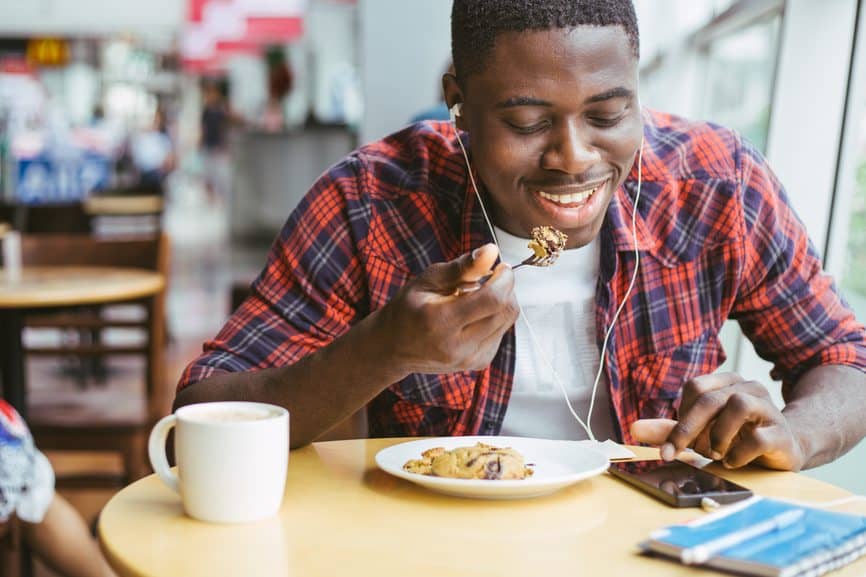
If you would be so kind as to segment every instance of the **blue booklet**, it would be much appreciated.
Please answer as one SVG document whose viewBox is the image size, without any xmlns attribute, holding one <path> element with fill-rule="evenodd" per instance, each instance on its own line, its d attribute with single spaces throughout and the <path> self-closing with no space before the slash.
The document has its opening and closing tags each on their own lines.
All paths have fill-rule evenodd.
<svg viewBox="0 0 866 577">
<path fill-rule="evenodd" d="M 772 577 L 813 577 L 843 566 L 866 554 L 866 516 L 848 514 L 807 507 L 763 497 L 755 497 L 684 524 L 668 526 L 652 533 L 649 539 L 640 545 L 644 549 L 677 559 L 682 563 L 700 565 L 744 574 Z"/>
</svg>

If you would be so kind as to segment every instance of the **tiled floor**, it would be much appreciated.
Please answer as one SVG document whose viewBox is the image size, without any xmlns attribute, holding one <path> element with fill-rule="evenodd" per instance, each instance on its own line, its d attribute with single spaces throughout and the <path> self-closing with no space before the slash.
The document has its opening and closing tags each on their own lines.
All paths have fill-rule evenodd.
<svg viewBox="0 0 866 577">
<path fill-rule="evenodd" d="M 206 205 L 205 197 L 194 190 L 175 191 L 169 196 L 164 223 L 172 244 L 167 313 L 170 339 L 166 352 L 165 413 L 169 412 L 174 387 L 183 368 L 199 352 L 202 341 L 216 333 L 229 313 L 230 291 L 233 283 L 251 281 L 264 262 L 268 246 L 246 247 L 230 246 L 225 208 Z M 65 373 L 57 360 L 42 359 L 28 362 L 30 401 L 34 408 L 60 408 L 77 402 L 82 392 L 75 380 Z M 85 391 L 91 403 L 95 397 L 100 405 L 136 410 L 141 385 L 141 362 L 131 360 L 110 365 L 107 380 L 102 384 L 90 384 Z M 117 473 L 122 470 L 119 456 L 91 453 L 49 453 L 49 457 L 58 473 L 71 473 L 83 469 Z M 92 522 L 115 491 L 108 489 L 65 489 L 60 492 L 79 510 L 88 522 Z M 36 577 L 56 577 L 55 573 L 36 562 Z"/>
</svg>

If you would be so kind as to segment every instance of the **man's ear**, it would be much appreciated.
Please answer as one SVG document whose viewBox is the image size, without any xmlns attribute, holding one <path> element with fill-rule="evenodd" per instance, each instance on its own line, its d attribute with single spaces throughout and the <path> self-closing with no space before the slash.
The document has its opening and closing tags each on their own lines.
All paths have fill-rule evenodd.
<svg viewBox="0 0 866 577">
<path fill-rule="evenodd" d="M 451 73 L 447 73 L 443 75 L 442 83 L 445 100 L 447 107 L 452 111 L 456 111 L 455 105 L 464 103 L 462 91 L 459 86 L 455 75 Z M 455 126 L 463 131 L 467 130 L 467 126 L 465 118 L 465 106 L 464 109 L 455 119 Z"/>
</svg>

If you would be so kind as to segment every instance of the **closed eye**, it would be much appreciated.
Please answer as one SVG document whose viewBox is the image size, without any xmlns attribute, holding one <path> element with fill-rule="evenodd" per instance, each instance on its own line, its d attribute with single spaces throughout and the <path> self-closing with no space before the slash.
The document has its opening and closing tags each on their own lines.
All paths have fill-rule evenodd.
<svg viewBox="0 0 866 577">
<path fill-rule="evenodd" d="M 605 128 L 615 126 L 627 115 L 623 114 L 618 116 L 612 117 L 599 117 L 597 116 L 589 117 L 589 121 L 594 125 L 598 127 Z"/>
<path fill-rule="evenodd" d="M 549 126 L 549 122 L 542 122 L 530 125 L 520 125 L 509 122 L 507 124 L 511 129 L 520 134 L 533 134 L 539 132 L 543 130 Z"/>
</svg>

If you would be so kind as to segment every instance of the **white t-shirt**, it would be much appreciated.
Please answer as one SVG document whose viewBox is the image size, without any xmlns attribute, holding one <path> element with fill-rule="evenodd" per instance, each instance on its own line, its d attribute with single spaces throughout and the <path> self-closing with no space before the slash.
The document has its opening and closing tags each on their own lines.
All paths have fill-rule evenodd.
<svg viewBox="0 0 866 577">
<path fill-rule="evenodd" d="M 576 440 L 587 439 L 587 434 L 568 409 L 562 390 L 548 364 L 552 365 L 575 411 L 586 422 L 593 385 L 599 367 L 600 353 L 596 338 L 595 303 L 599 269 L 600 247 L 597 239 L 585 247 L 563 251 L 556 263 L 549 267 L 522 267 L 515 272 L 515 293 L 523 313 L 516 323 L 516 364 L 512 391 L 500 435 Z M 599 442 L 614 437 L 606 378 L 602 375 L 596 391 L 591 426 L 594 435 Z M 531 254 L 527 239 L 517 237 L 497 228 L 496 233 L 505 263 L 516 264 Z M 527 320 L 537 341 L 533 340 L 526 324 Z"/>
</svg>

